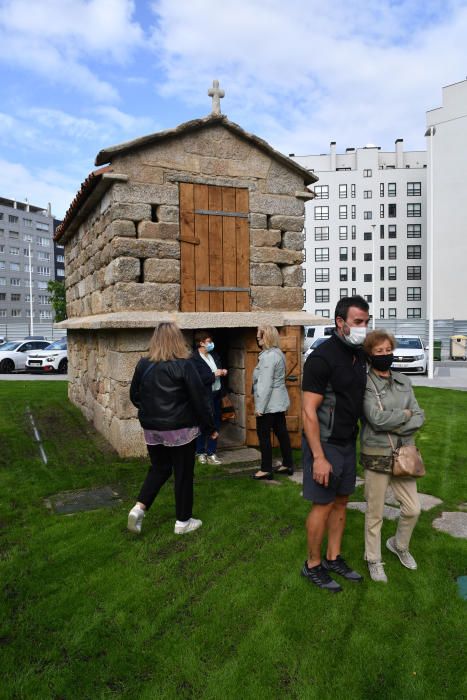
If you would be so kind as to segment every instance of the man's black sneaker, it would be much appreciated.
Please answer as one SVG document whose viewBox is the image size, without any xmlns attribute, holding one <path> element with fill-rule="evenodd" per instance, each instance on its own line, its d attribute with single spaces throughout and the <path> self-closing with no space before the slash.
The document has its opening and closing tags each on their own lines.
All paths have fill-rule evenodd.
<svg viewBox="0 0 467 700">
<path fill-rule="evenodd" d="M 351 569 L 340 555 L 338 555 L 335 560 L 328 560 L 327 558 L 323 558 L 322 565 L 327 571 L 338 574 L 342 576 L 346 579 L 350 581 L 357 582 L 363 582 L 363 577 L 359 573 Z"/>
<path fill-rule="evenodd" d="M 301 573 L 301 575 L 307 578 L 312 583 L 320 588 L 328 590 L 331 592 L 336 593 L 342 591 L 341 586 L 329 576 L 327 572 L 321 564 L 314 567 L 309 568 L 305 560 Z"/>
</svg>

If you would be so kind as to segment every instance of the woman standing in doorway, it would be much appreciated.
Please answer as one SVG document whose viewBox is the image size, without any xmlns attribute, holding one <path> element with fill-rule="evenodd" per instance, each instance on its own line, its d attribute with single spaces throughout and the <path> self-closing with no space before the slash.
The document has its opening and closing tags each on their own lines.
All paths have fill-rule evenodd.
<svg viewBox="0 0 467 700">
<path fill-rule="evenodd" d="M 214 439 L 217 437 L 211 407 L 198 374 L 189 360 L 190 352 L 177 325 L 168 321 L 157 325 L 151 340 L 148 355 L 139 361 L 135 370 L 130 389 L 131 402 L 138 408 L 138 417 L 143 429 L 151 464 L 150 468 L 142 487 L 136 504 L 131 510 L 128 517 L 128 530 L 140 534 L 143 518 L 164 484 L 174 472 L 176 518 L 174 534 L 184 534 L 197 529 L 202 525 L 202 521 L 192 517 L 193 495 L 193 483 L 196 439 L 199 433 L 199 426 Z"/>
<path fill-rule="evenodd" d="M 213 411 L 216 432 L 219 431 L 221 419 L 222 378 L 228 374 L 228 370 L 223 368 L 219 355 L 214 352 L 215 345 L 210 332 L 205 330 L 199 330 L 194 335 L 195 350 L 192 356 L 192 361 L 206 389 Z M 216 456 L 217 444 L 217 438 L 213 439 L 209 432 L 205 430 L 199 434 L 196 445 L 196 456 L 199 463 L 203 464 L 220 465 L 222 461 Z"/>
<path fill-rule="evenodd" d="M 271 431 L 278 437 L 282 457 L 282 464 L 276 469 L 276 473 L 293 474 L 293 460 L 290 440 L 286 424 L 285 413 L 290 403 L 285 383 L 286 375 L 286 364 L 285 357 L 279 346 L 279 335 L 276 328 L 270 325 L 257 328 L 257 343 L 261 350 L 258 359 L 258 363 L 253 373 L 253 389 L 257 431 L 261 454 L 261 469 L 252 477 L 256 480 L 273 479 Z"/>
</svg>

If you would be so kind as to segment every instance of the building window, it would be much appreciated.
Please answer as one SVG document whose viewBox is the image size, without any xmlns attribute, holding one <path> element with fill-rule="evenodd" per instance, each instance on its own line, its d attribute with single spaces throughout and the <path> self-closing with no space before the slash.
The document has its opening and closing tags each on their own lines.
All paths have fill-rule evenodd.
<svg viewBox="0 0 467 700">
<path fill-rule="evenodd" d="M 372 274 L 364 274 L 364 282 L 372 282 Z"/>
<path fill-rule="evenodd" d="M 320 316 L 324 318 L 328 318 L 330 317 L 329 314 L 330 314 L 329 309 L 315 309 L 315 315 Z"/>
<path fill-rule="evenodd" d="M 49 224 L 46 223 L 36 222 L 36 230 L 47 231 L 49 231 Z"/>
<path fill-rule="evenodd" d="M 348 288 L 340 288 L 339 293 L 339 298 L 347 297 L 348 295 Z"/>
<path fill-rule="evenodd" d="M 44 247 L 49 247 L 50 243 L 50 241 L 47 237 L 39 236 L 38 239 L 38 245 Z"/>
<path fill-rule="evenodd" d="M 329 240 L 329 227 L 325 226 L 327 227 L 315 227 L 314 232 L 315 233 L 314 237 L 316 241 Z"/>
<path fill-rule="evenodd" d="M 339 205 L 339 219 L 347 219 L 347 205 Z"/>
<path fill-rule="evenodd" d="M 407 279 L 410 280 L 420 280 L 421 278 L 421 266 L 408 266 L 407 269 Z"/>
<path fill-rule="evenodd" d="M 352 288 L 351 295 L 352 296 L 356 296 L 357 292 L 356 288 Z"/>
<path fill-rule="evenodd" d="M 31 265 L 28 264 L 24 265 L 24 271 L 27 272 L 32 272 L 34 271 L 34 267 Z"/>
<path fill-rule="evenodd" d="M 363 172 L 363 177 L 372 177 L 372 170 L 370 169 L 364 169 Z"/>
<path fill-rule="evenodd" d="M 342 281 L 348 281 L 348 269 L 344 267 L 339 269 L 339 280 Z"/>
<path fill-rule="evenodd" d="M 10 262 L 9 268 L 13 271 L 20 271 L 20 264 L 18 263 L 14 263 Z"/>
<path fill-rule="evenodd" d="M 380 239 L 384 239 L 385 235 L 384 237 L 384 225 L 380 225 Z"/>
<path fill-rule="evenodd" d="M 421 308 L 407 308 L 407 318 L 421 318 Z"/>
<path fill-rule="evenodd" d="M 25 219 L 27 218 L 23 219 L 23 223 L 24 227 L 32 228 L 33 226 L 33 221 L 30 219 Z"/>
<path fill-rule="evenodd" d="M 408 182 L 407 185 L 407 196 L 421 196 L 421 182 Z"/>
<path fill-rule="evenodd" d="M 388 238 L 392 239 L 396 238 L 397 234 L 397 226 L 395 225 L 388 225 Z"/>
<path fill-rule="evenodd" d="M 384 191 L 385 190 L 384 183 L 380 183 L 380 197 L 384 197 L 385 196 Z"/>
<path fill-rule="evenodd" d="M 384 309 L 380 308 L 380 319 L 384 319 L 385 317 Z"/>
<path fill-rule="evenodd" d="M 302 283 L 305 283 L 306 281 L 306 269 L 304 266 L 302 269 Z M 58 273 L 58 270 L 57 271 Z"/>
<path fill-rule="evenodd" d="M 371 199 L 372 197 L 372 191 L 370 190 L 364 190 L 363 194 L 363 198 L 366 199 Z"/>
<path fill-rule="evenodd" d="M 421 301 L 421 287 L 407 287 L 407 301 Z"/>
<path fill-rule="evenodd" d="M 388 204 L 388 217 L 391 218 L 395 218 L 397 215 L 397 209 L 396 204 Z"/>
<path fill-rule="evenodd" d="M 396 183 L 388 183 L 387 187 L 388 197 L 392 197 L 396 196 Z"/>
<path fill-rule="evenodd" d="M 351 218 L 354 219 L 356 218 L 356 205 L 352 204 L 351 207 Z"/>
<path fill-rule="evenodd" d="M 15 240 L 19 239 L 19 232 L 11 231 L 9 231 L 9 239 Z"/>
<path fill-rule="evenodd" d="M 351 227 L 351 238 L 352 240 L 356 240 L 356 227 L 357 226 L 353 225 Z"/>
<path fill-rule="evenodd" d="M 316 268 L 315 271 L 315 282 L 329 282 L 329 268 Z"/>
<path fill-rule="evenodd" d="M 384 266 L 381 266 L 380 269 L 380 280 L 383 281 L 384 281 L 385 277 L 385 270 Z"/>
<path fill-rule="evenodd" d="M 388 269 L 388 280 L 393 281 L 397 279 L 397 268 L 394 266 L 389 266 Z"/>
<path fill-rule="evenodd" d="M 352 247 L 351 252 L 351 257 L 352 261 L 356 261 L 356 247 Z"/>
<path fill-rule="evenodd" d="M 48 287 L 48 283 L 46 282 L 42 282 L 40 281 L 36 284 L 38 284 L 38 289 L 41 289 L 46 290 Z"/>
<path fill-rule="evenodd" d="M 372 211 L 364 211 L 363 214 L 364 216 L 362 217 L 366 220 L 371 220 L 372 218 Z"/>
<path fill-rule="evenodd" d="M 348 248 L 346 247 L 340 247 L 339 250 L 339 260 L 342 261 L 347 261 L 348 259 Z"/>
<path fill-rule="evenodd" d="M 18 223 L 18 216 L 14 215 L 9 215 L 8 218 L 9 223 Z"/>
<path fill-rule="evenodd" d="M 421 246 L 419 245 L 408 245 L 407 248 L 407 258 L 410 259 L 421 259 Z"/>
<path fill-rule="evenodd" d="M 372 261 L 372 253 L 364 253 L 364 261 Z"/>
<path fill-rule="evenodd" d="M 21 294 L 17 293 L 12 293 L 11 296 L 11 301 L 14 301 L 19 302 L 21 299 Z"/>
<path fill-rule="evenodd" d="M 385 214 L 385 209 L 384 204 L 380 204 L 379 208 L 379 212 L 380 218 L 384 218 Z"/>
<path fill-rule="evenodd" d="M 318 303 L 329 303 L 329 293 L 330 295 L 329 289 L 315 289 L 315 302 Z"/>
<path fill-rule="evenodd" d="M 343 184 L 339 185 L 339 198 L 347 198 L 347 186 L 346 184 Z"/>
<path fill-rule="evenodd" d="M 315 199 L 329 199 L 329 186 L 327 185 L 317 185 L 314 187 Z"/>
<path fill-rule="evenodd" d="M 6 278 L 2 277 L 0 277 L 0 286 L 6 286 Z"/>
<path fill-rule="evenodd" d="M 49 310 L 40 310 L 39 315 L 40 319 L 44 319 L 49 320 L 47 319 L 52 319 L 52 312 Z"/>
<path fill-rule="evenodd" d="M 365 294 L 364 297 L 365 298 L 367 302 L 372 303 L 372 294 Z"/>
<path fill-rule="evenodd" d="M 46 276 L 50 276 L 50 268 L 45 266 L 38 266 L 37 268 L 37 272 L 39 275 Z"/>
<path fill-rule="evenodd" d="M 373 240 L 372 239 L 372 232 L 364 232 L 364 240 L 369 241 Z"/>
<path fill-rule="evenodd" d="M 407 238 L 420 238 L 421 236 L 421 224 L 407 224 Z"/>
<path fill-rule="evenodd" d="M 42 261 L 49 261 L 50 259 L 50 253 L 46 252 L 39 252 L 38 255 L 38 259 Z"/>
<path fill-rule="evenodd" d="M 60 263 L 64 263 L 65 261 L 64 259 L 64 255 L 57 255 L 56 258 L 56 262 Z"/>
<path fill-rule="evenodd" d="M 389 308 L 388 311 L 388 317 L 391 318 L 396 318 L 396 308 Z"/>
<path fill-rule="evenodd" d="M 397 301 L 397 289 L 394 287 L 389 287 L 388 290 L 388 301 Z"/>
<path fill-rule="evenodd" d="M 397 247 L 395 246 L 388 246 L 388 259 L 392 260 L 397 259 Z"/>
<path fill-rule="evenodd" d="M 352 281 L 356 281 L 356 267 L 352 267 L 351 270 L 351 279 Z"/>
<path fill-rule="evenodd" d="M 14 317 L 21 317 L 22 313 L 21 314 L 21 309 L 12 309 L 11 312 L 11 316 Z"/>
<path fill-rule="evenodd" d="M 315 261 L 318 262 L 329 261 L 329 248 L 316 248 L 315 251 Z"/>
<path fill-rule="evenodd" d="M 385 252 L 384 246 L 380 246 L 380 260 L 384 260 L 385 258 L 384 252 Z"/>
<path fill-rule="evenodd" d="M 339 240 L 347 240 L 348 236 L 348 227 L 345 225 L 341 226 L 339 226 Z"/>
<path fill-rule="evenodd" d="M 19 255 L 20 250 L 19 247 L 10 247 L 9 251 L 10 253 L 10 255 Z"/>
<path fill-rule="evenodd" d="M 382 286 L 380 289 L 380 301 L 383 302 L 384 302 L 385 298 L 384 289 Z"/>
<path fill-rule="evenodd" d="M 329 218 L 329 207 L 327 206 L 315 206 L 314 211 L 314 219 L 317 220 L 328 220 Z"/>
<path fill-rule="evenodd" d="M 23 239 L 25 242 L 29 242 L 29 243 L 33 242 L 33 236 L 30 234 L 25 234 L 24 236 L 23 234 Z"/>
<path fill-rule="evenodd" d="M 355 184 L 351 184 L 351 198 L 355 198 L 356 196 L 356 186 Z"/>
<path fill-rule="evenodd" d="M 407 206 L 407 217 L 420 217 L 421 215 L 421 203 L 408 203 Z"/>
<path fill-rule="evenodd" d="M 0 309 L 0 317 L 1 317 L 5 318 L 7 314 L 7 313 L 6 309 Z"/>
</svg>

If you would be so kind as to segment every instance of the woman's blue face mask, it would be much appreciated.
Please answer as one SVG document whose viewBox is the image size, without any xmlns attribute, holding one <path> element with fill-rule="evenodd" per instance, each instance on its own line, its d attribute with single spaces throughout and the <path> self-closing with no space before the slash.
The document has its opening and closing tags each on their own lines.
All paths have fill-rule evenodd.
<svg viewBox="0 0 467 700">
<path fill-rule="evenodd" d="M 207 351 L 207 352 L 211 352 L 214 350 L 215 346 L 214 342 L 211 341 L 211 342 L 206 343 L 205 347 Z"/>
</svg>

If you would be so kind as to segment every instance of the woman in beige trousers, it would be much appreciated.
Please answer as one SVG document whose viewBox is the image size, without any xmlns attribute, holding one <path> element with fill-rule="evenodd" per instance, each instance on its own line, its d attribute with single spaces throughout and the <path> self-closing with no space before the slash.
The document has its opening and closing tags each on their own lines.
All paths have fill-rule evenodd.
<svg viewBox="0 0 467 700">
<path fill-rule="evenodd" d="M 385 331 L 375 330 L 367 335 L 364 345 L 369 364 L 369 370 L 364 400 L 364 421 L 361 433 L 361 462 L 365 470 L 365 496 L 367 503 L 365 519 L 365 555 L 372 580 L 387 583 L 387 578 L 381 556 L 381 532 L 386 491 L 389 485 L 400 504 L 400 514 L 396 534 L 386 541 L 386 548 L 398 557 L 402 565 L 414 571 L 418 566 L 409 551 L 410 539 L 420 513 L 420 506 L 415 478 L 395 477 L 392 473 L 392 449 L 388 433 L 394 446 L 414 444 L 414 434 L 424 423 L 424 414 L 417 402 L 409 379 L 404 375 L 391 371 L 395 338 Z"/>
</svg>

